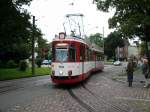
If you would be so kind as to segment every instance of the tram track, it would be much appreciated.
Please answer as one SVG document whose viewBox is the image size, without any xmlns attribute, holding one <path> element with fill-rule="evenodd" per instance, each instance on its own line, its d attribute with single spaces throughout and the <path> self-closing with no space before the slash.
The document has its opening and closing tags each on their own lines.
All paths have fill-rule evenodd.
<svg viewBox="0 0 150 112">
<path fill-rule="evenodd" d="M 102 96 L 98 95 L 95 93 L 90 89 L 86 87 L 85 83 L 81 83 L 80 86 L 81 87 L 80 90 L 85 90 L 86 92 L 84 93 L 89 94 L 90 97 L 92 97 L 95 103 L 95 106 L 94 103 L 92 103 L 93 105 L 88 104 L 90 103 L 84 103 L 87 102 L 82 99 L 84 98 L 81 98 L 85 96 L 83 96 L 81 97 L 78 92 L 78 94 L 75 93 L 77 92 L 73 89 L 68 89 L 68 92 L 73 99 L 75 100 L 84 108 L 89 112 L 99 112 L 99 109 L 101 108 L 95 108 L 96 105 L 102 105 L 106 107 L 106 108 L 108 107 L 112 109 L 112 111 L 117 112 L 129 112 L 130 109 L 125 107 L 123 106 L 125 105 L 118 104 L 114 104 L 111 102 L 110 102 L 107 100 Z M 110 76 L 109 78 L 104 76 L 103 77 L 104 79 L 108 78 L 109 80 Z"/>
<path fill-rule="evenodd" d="M 83 84 L 80 85 L 89 93 L 94 97 L 96 98 L 94 99 L 97 99 L 100 104 L 102 103 L 111 107 L 117 111 L 120 112 L 129 112 L 129 110 L 126 110 L 119 107 L 113 104 L 108 102 L 105 100 L 104 99 L 102 96 L 99 96 L 93 92 Z"/>
<path fill-rule="evenodd" d="M 106 106 L 112 107 L 112 109 L 116 112 L 129 112 L 129 110 L 126 110 L 119 107 L 114 104 L 112 104 L 106 101 L 105 100 L 103 97 L 99 96 L 94 93 L 88 88 L 83 84 L 81 84 L 82 89 L 83 89 L 92 95 L 98 103 L 99 105 L 103 104 L 104 105 L 108 105 Z M 70 96 L 77 102 L 78 102 L 78 104 L 84 108 L 89 112 L 97 112 L 101 111 L 97 108 L 96 108 L 93 106 L 86 103 L 85 102 L 81 97 L 80 99 L 79 95 L 76 95 L 75 91 L 74 93 L 72 89 L 69 89 L 67 90 Z"/>
<path fill-rule="evenodd" d="M 87 104 L 75 94 L 72 90 L 73 89 L 68 89 L 68 92 L 73 99 L 75 100 L 84 108 L 89 112 L 98 112 L 95 108 Z"/>
</svg>

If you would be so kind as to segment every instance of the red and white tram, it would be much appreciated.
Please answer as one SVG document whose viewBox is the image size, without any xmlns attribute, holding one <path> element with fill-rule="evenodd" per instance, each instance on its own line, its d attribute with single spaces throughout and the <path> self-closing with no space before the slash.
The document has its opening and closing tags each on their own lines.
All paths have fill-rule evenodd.
<svg viewBox="0 0 150 112">
<path fill-rule="evenodd" d="M 80 82 L 86 79 L 91 73 L 92 72 L 100 70 L 102 71 L 104 69 L 103 58 L 104 60 L 103 50 L 99 49 L 92 45 L 87 43 L 85 40 L 74 36 L 69 36 L 62 32 L 63 33 L 59 33 L 59 37 L 58 35 L 52 42 L 52 65 L 51 63 L 52 69 L 52 73 L 51 78 L 54 83 L 59 84 L 71 84 L 75 83 Z"/>
</svg>

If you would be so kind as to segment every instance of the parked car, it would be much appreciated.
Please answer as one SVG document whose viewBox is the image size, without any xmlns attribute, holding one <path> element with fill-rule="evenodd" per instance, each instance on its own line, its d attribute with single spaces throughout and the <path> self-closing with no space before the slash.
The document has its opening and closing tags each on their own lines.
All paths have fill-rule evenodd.
<svg viewBox="0 0 150 112">
<path fill-rule="evenodd" d="M 42 63 L 44 65 L 46 65 L 51 64 L 51 60 L 43 60 Z"/>
<path fill-rule="evenodd" d="M 122 65 L 120 64 L 122 63 L 118 60 L 114 62 L 113 65 L 118 66 Z"/>
</svg>

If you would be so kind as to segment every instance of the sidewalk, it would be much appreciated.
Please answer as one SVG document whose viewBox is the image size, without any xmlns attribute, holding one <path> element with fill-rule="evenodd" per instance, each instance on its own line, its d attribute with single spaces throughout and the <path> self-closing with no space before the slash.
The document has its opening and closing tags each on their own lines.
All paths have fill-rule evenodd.
<svg viewBox="0 0 150 112">
<path fill-rule="evenodd" d="M 144 76 L 140 70 L 139 68 L 138 70 L 133 73 L 133 85 L 135 84 L 138 85 L 142 85 L 140 84 L 144 85 L 145 81 L 145 77 Z M 123 72 L 120 74 L 118 74 L 114 76 L 113 77 L 112 79 L 123 83 L 127 83 L 127 75 L 125 71 L 121 71 Z"/>
<path fill-rule="evenodd" d="M 119 97 L 115 98 L 119 100 L 120 100 L 119 104 L 123 104 L 127 105 L 134 110 L 130 112 L 150 112 L 150 85 L 148 88 L 144 88 L 145 81 L 145 77 L 144 76 L 140 70 L 138 70 L 134 72 L 133 84 L 132 87 L 128 87 L 127 76 L 124 70 L 121 74 L 119 74 L 114 76 L 112 79 L 119 83 L 122 88 L 123 89 L 119 88 L 121 89 L 121 93 L 123 92 L 124 94 L 119 96 Z"/>
</svg>

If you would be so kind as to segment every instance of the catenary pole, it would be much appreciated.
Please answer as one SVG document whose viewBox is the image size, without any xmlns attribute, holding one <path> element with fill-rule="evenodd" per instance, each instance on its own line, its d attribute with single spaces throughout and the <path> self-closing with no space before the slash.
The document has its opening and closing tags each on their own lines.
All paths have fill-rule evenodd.
<svg viewBox="0 0 150 112">
<path fill-rule="evenodd" d="M 33 23 L 32 36 L 32 76 L 36 75 L 35 74 L 35 58 L 34 53 L 35 55 L 34 51 L 35 53 L 35 16 L 33 16 Z"/>
<path fill-rule="evenodd" d="M 104 26 L 103 29 L 103 51 L 105 47 L 104 46 Z"/>
</svg>

